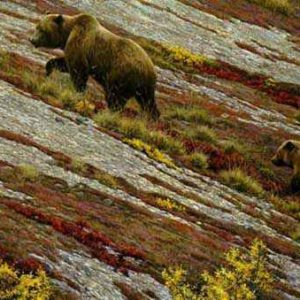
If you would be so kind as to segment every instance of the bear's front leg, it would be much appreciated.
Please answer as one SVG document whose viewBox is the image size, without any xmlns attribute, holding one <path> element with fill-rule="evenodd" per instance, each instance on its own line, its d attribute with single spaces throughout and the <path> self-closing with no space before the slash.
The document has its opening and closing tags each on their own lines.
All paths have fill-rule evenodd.
<svg viewBox="0 0 300 300">
<path fill-rule="evenodd" d="M 79 69 L 70 68 L 70 71 L 71 79 L 74 85 L 76 90 L 79 92 L 83 92 L 86 90 L 87 86 L 88 75 L 88 71 L 84 69 L 83 68 Z"/>
<path fill-rule="evenodd" d="M 294 175 L 291 181 L 291 189 L 292 193 L 296 193 L 300 192 L 300 174 L 295 174 L 297 175 Z"/>
<path fill-rule="evenodd" d="M 68 68 L 64 57 L 62 57 L 58 58 L 50 59 L 46 64 L 46 76 L 49 76 L 55 69 L 60 71 L 61 72 L 68 72 Z"/>
</svg>

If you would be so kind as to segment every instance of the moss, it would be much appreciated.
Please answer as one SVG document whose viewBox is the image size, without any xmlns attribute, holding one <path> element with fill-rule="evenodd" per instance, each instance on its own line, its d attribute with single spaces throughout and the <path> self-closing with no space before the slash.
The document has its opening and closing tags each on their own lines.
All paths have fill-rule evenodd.
<svg viewBox="0 0 300 300">
<path fill-rule="evenodd" d="M 232 169 L 234 170 L 223 171 L 220 173 L 220 177 L 223 182 L 224 183 L 237 191 L 245 193 L 256 196 L 262 196 L 264 195 L 264 191 L 261 185 L 254 179 L 248 176 L 242 171 L 239 169 Z"/>
<path fill-rule="evenodd" d="M 192 165 L 197 169 L 202 170 L 207 168 L 208 166 L 208 160 L 207 156 L 203 153 L 199 152 L 195 152 L 188 156 L 188 160 L 191 161 Z"/>
</svg>

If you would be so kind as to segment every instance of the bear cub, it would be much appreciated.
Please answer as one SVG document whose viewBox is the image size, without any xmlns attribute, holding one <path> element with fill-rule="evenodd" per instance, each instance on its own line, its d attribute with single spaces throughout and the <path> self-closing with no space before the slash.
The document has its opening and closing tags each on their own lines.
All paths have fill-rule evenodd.
<svg viewBox="0 0 300 300">
<path fill-rule="evenodd" d="M 33 35 L 30 40 L 35 47 L 58 48 L 64 50 L 64 56 L 49 60 L 46 65 L 46 72 L 49 76 L 53 70 L 57 69 L 62 72 L 68 72 L 77 91 L 81 92 L 86 89 L 88 77 L 92 76 L 98 83 L 102 85 L 106 95 L 106 99 L 109 109 L 116 111 L 123 109 L 128 99 L 134 97 L 140 105 L 153 119 L 157 119 L 159 115 L 155 100 L 156 74 L 153 63 L 145 51 L 136 43 L 129 39 L 121 37 L 109 31 L 101 25 L 96 18 L 87 14 L 82 14 L 71 16 L 53 14 L 49 14 L 40 20 Z"/>
<path fill-rule="evenodd" d="M 276 154 L 273 156 L 272 160 L 271 160 L 274 165 L 279 166 L 286 166 L 292 168 L 293 168 L 293 176 L 291 182 L 291 186 L 292 192 L 296 193 L 300 191 L 300 141 L 290 140 L 289 140 L 282 143 L 277 150 Z"/>
</svg>

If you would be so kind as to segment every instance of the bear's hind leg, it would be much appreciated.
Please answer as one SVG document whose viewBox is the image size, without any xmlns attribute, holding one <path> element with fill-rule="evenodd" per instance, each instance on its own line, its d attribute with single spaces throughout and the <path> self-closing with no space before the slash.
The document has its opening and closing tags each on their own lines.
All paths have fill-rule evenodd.
<svg viewBox="0 0 300 300">
<path fill-rule="evenodd" d="M 58 58 L 50 59 L 46 64 L 46 76 L 48 76 L 56 69 L 62 72 L 69 73 L 68 68 L 64 57 L 62 57 Z"/>
<path fill-rule="evenodd" d="M 160 114 L 160 113 L 157 107 L 155 99 L 155 87 L 153 86 L 149 86 L 151 87 L 141 89 L 137 92 L 135 97 L 138 102 L 143 110 L 148 114 L 150 115 L 153 120 L 157 120 L 159 118 Z"/>
</svg>

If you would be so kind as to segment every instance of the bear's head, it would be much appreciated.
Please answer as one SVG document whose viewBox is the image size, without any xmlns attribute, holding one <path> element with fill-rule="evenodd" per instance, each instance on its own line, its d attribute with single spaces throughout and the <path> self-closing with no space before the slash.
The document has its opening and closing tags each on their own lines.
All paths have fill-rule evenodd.
<svg viewBox="0 0 300 300">
<path fill-rule="evenodd" d="M 67 38 L 64 33 L 64 28 L 63 28 L 65 20 L 63 15 L 53 14 L 49 14 L 41 19 L 36 26 L 35 32 L 30 39 L 30 42 L 36 47 L 57 48 L 61 48 L 63 49 L 66 43 Z"/>
<path fill-rule="evenodd" d="M 279 166 L 284 166 L 293 167 L 294 160 L 294 156 L 296 152 L 300 149 L 298 149 L 298 145 L 293 141 L 291 140 L 287 140 L 289 141 L 286 141 L 278 148 L 276 153 L 271 160 L 274 165 Z"/>
</svg>

